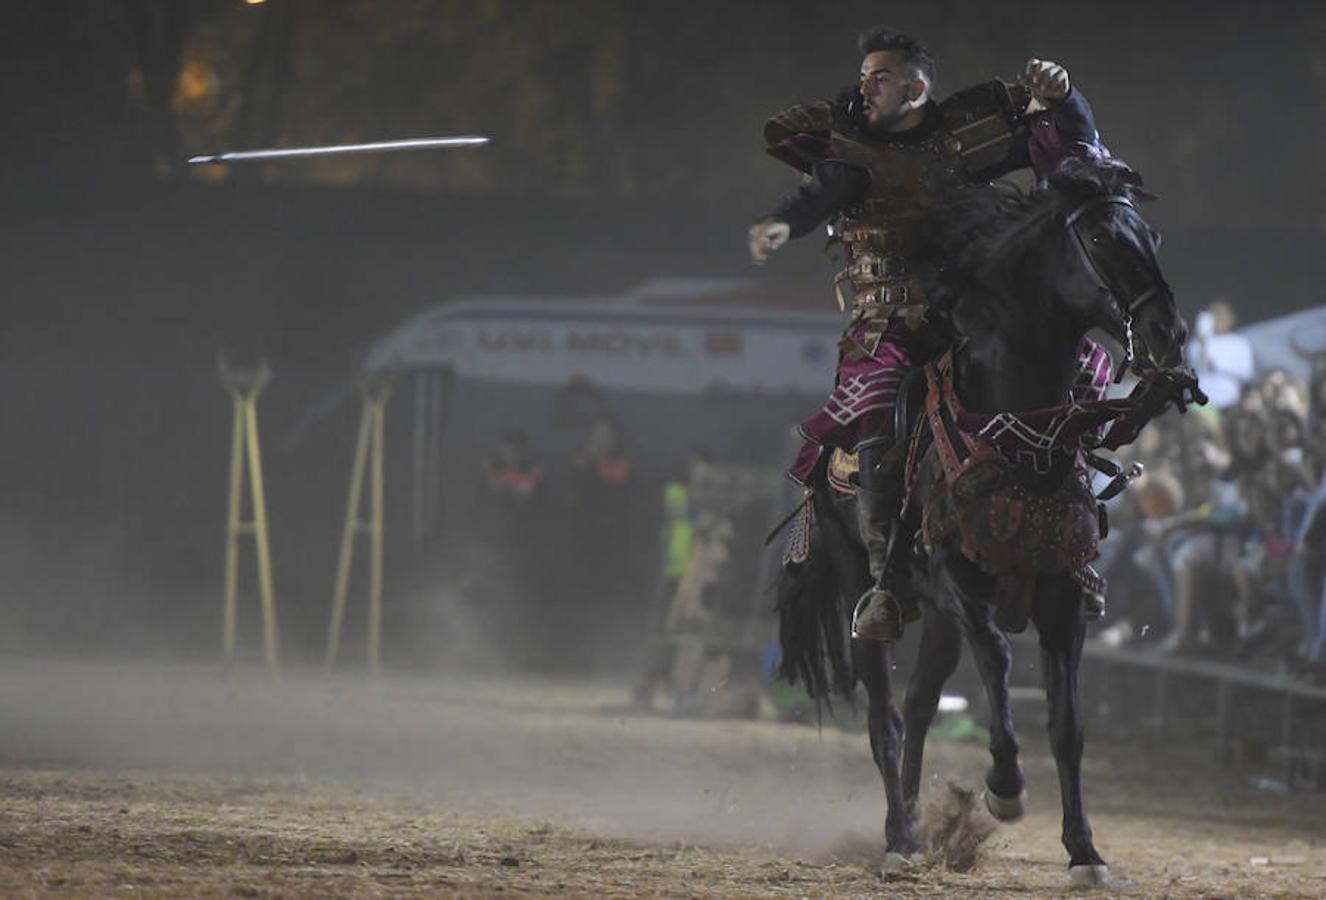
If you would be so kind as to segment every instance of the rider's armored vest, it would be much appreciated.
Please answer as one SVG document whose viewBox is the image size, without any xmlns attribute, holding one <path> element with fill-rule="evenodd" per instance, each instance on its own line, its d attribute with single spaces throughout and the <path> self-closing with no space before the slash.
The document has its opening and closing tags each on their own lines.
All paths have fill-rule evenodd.
<svg viewBox="0 0 1326 900">
<path fill-rule="evenodd" d="M 773 118 L 764 126 L 770 154 L 806 172 L 820 159 L 832 158 L 857 166 L 871 175 L 865 197 L 854 207 L 843 211 L 830 227 L 832 239 L 845 247 L 845 266 L 834 279 L 840 306 L 845 306 L 843 287 L 851 284 L 854 317 L 887 320 L 899 315 L 914 325 L 926 307 L 925 287 L 935 263 L 924 258 L 925 215 L 957 187 L 993 179 L 1025 164 L 1027 91 L 995 81 L 967 89 L 930 108 L 924 125 L 890 139 L 867 134 L 849 110 L 828 102 L 791 109 Z"/>
</svg>

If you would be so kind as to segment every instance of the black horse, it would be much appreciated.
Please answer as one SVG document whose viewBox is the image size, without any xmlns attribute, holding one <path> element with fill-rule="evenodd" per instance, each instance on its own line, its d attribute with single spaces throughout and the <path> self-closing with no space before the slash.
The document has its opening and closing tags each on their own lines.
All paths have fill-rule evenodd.
<svg viewBox="0 0 1326 900">
<path fill-rule="evenodd" d="M 783 571 L 778 587 L 783 676 L 802 683 L 816 700 L 851 695 L 858 680 L 867 689 L 870 744 L 887 793 L 886 861 L 895 864 L 918 849 L 916 822 L 924 742 L 945 682 L 957 667 L 964 634 L 984 681 L 992 720 L 985 802 L 996 818 L 1009 821 L 1022 815 L 1023 778 L 1009 705 L 1010 646 L 1004 632 L 1033 621 L 1039 634 L 1053 754 L 1060 774 L 1064 840 L 1074 884 L 1100 882 L 1106 874 L 1083 809 L 1080 770 L 1084 736 L 1077 701 L 1077 674 L 1088 611 L 1081 565 L 1095 551 L 1098 518 L 1082 463 L 1112 418 L 1114 444 L 1130 439 L 1148 416 L 1201 394 L 1179 367 L 1187 330 L 1156 262 L 1157 236 L 1137 210 L 1136 176 L 1115 162 L 1072 162 L 1031 196 L 990 188 L 978 189 L 938 216 L 951 263 L 939 288 L 959 340 L 949 357 L 927 373 L 926 410 L 908 448 L 912 487 L 902 534 L 918 536 L 906 562 L 911 595 L 921 601 L 920 650 L 901 714 L 891 697 L 889 645 L 847 637 L 850 605 L 871 582 L 850 495 L 817 479 L 801 534 L 810 541 Z M 1070 404 L 1085 334 L 1094 327 L 1112 335 L 1126 350 L 1126 363 L 1145 376 L 1133 400 Z M 1032 546 L 1014 547 L 1014 532 L 1031 537 Z M 957 469 L 979 477 L 949 484 Z"/>
</svg>

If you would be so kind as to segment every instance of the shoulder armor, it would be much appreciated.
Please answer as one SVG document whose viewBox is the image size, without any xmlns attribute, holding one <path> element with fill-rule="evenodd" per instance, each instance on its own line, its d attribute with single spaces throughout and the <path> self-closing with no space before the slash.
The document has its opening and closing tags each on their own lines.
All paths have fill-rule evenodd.
<svg viewBox="0 0 1326 900">
<path fill-rule="evenodd" d="M 798 134 L 813 134 L 820 133 L 826 135 L 833 129 L 834 114 L 831 102 L 824 100 L 812 104 L 794 106 L 771 117 L 765 122 L 763 133 L 767 145 L 771 148 Z"/>
<path fill-rule="evenodd" d="M 767 152 L 775 158 L 805 173 L 809 172 L 814 163 L 830 155 L 830 136 L 834 129 L 839 114 L 831 101 L 824 100 L 811 104 L 794 106 L 775 115 L 765 122 L 763 132 Z"/>
<path fill-rule="evenodd" d="M 964 89 L 948 97 L 939 105 L 943 126 L 957 141 L 959 155 L 969 176 L 976 181 L 988 180 L 1006 172 L 1019 143 L 1025 144 L 1027 137 L 1026 112 L 1032 96 L 1026 88 L 995 80 Z"/>
</svg>

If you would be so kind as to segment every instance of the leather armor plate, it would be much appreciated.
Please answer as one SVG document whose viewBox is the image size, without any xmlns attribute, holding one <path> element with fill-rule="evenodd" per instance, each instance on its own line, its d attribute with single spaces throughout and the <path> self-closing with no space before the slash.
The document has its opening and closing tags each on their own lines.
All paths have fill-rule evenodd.
<svg viewBox="0 0 1326 900">
<path fill-rule="evenodd" d="M 964 89 L 952 95 L 939 105 L 946 129 L 959 143 L 957 152 L 969 177 L 974 181 L 987 181 L 1007 172 L 1007 162 L 1017 146 L 1025 146 L 1028 136 L 1025 113 L 1031 98 L 1026 88 L 996 80 Z"/>
</svg>

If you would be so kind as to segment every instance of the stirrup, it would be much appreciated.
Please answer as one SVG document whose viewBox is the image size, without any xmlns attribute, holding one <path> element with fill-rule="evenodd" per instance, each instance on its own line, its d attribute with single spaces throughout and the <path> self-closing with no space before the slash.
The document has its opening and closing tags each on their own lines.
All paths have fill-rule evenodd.
<svg viewBox="0 0 1326 900">
<path fill-rule="evenodd" d="M 903 620 L 902 609 L 896 597 L 876 585 L 865 592 L 857 602 L 853 612 L 851 623 L 851 638 L 858 639 L 892 642 L 900 638 L 903 632 Z M 891 622 L 885 621 L 880 623 L 885 627 L 878 631 L 863 631 L 861 627 L 863 614 L 870 608 L 876 597 L 884 597 L 880 605 L 892 607 L 893 617 Z"/>
</svg>

